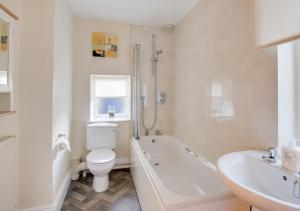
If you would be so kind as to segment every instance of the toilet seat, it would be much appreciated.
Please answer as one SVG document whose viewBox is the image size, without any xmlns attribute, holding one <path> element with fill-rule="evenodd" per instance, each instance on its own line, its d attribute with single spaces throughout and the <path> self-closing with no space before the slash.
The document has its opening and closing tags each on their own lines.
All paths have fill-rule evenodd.
<svg viewBox="0 0 300 211">
<path fill-rule="evenodd" d="M 116 156 L 114 152 L 110 149 L 98 149 L 90 152 L 87 156 L 87 162 L 93 165 L 102 164 L 110 162 L 114 160 Z"/>
</svg>

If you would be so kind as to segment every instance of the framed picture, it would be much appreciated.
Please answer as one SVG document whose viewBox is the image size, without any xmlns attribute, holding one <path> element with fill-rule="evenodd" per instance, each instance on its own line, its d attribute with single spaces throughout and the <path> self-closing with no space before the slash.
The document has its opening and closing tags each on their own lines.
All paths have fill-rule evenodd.
<svg viewBox="0 0 300 211">
<path fill-rule="evenodd" d="M 117 56 L 117 48 L 118 38 L 116 34 L 109 33 L 95 32 L 92 35 L 92 48 L 93 52 L 92 53 L 94 57 L 99 57 L 116 58 Z"/>
</svg>

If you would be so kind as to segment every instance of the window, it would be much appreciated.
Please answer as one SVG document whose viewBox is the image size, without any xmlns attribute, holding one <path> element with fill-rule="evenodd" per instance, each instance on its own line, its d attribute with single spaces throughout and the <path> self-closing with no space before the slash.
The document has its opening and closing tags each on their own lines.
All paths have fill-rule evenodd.
<svg viewBox="0 0 300 211">
<path fill-rule="evenodd" d="M 124 75 L 91 75 L 91 92 L 90 115 L 90 121 L 123 121 L 130 120 L 130 76 Z"/>
<path fill-rule="evenodd" d="M 212 114 L 211 112 L 212 117 L 216 118 L 221 121 L 222 120 L 233 118 L 235 114 L 234 112 L 233 95 L 232 91 L 233 91 L 232 85 L 232 81 L 227 79 L 223 79 L 221 80 L 213 80 L 211 83 L 211 108 Z"/>
<path fill-rule="evenodd" d="M 278 149 L 281 149 L 282 146 L 288 146 L 290 141 L 300 137 L 300 115 L 299 117 L 300 111 L 299 103 L 300 97 L 299 87 L 300 65 L 300 59 L 299 55 L 300 49 L 300 40 L 287 43 L 278 46 L 278 107 Z M 281 153 L 281 150 L 278 151 Z"/>
</svg>

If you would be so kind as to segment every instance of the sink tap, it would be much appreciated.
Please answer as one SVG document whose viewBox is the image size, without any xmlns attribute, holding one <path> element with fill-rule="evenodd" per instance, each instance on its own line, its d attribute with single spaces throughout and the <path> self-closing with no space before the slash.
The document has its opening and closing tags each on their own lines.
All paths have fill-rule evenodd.
<svg viewBox="0 0 300 211">
<path fill-rule="evenodd" d="M 145 136 L 149 136 L 150 135 L 150 131 L 148 130 L 145 131 Z"/>
<path fill-rule="evenodd" d="M 262 158 L 262 159 L 267 161 L 271 163 L 273 163 L 277 162 L 277 149 L 273 147 L 270 147 L 267 151 L 268 155 L 267 156 L 263 155 Z"/>
<path fill-rule="evenodd" d="M 162 132 L 160 130 L 156 130 L 156 135 L 158 136 L 162 135 Z"/>
</svg>

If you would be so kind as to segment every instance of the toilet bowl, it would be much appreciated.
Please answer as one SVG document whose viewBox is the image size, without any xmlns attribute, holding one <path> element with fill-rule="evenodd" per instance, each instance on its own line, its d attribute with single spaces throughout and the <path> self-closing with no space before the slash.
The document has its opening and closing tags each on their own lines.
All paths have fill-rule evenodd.
<svg viewBox="0 0 300 211">
<path fill-rule="evenodd" d="M 112 169 L 115 163 L 115 158 L 116 156 L 114 152 L 110 149 L 98 149 L 96 150 L 92 150 L 87 156 L 87 166 L 90 171 L 94 176 L 93 183 L 93 189 L 97 192 L 102 192 L 108 189 L 109 183 L 109 179 L 108 175 L 109 173 Z"/>
</svg>

